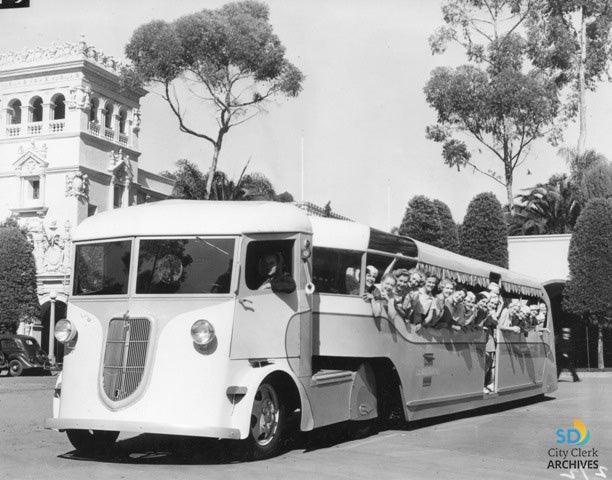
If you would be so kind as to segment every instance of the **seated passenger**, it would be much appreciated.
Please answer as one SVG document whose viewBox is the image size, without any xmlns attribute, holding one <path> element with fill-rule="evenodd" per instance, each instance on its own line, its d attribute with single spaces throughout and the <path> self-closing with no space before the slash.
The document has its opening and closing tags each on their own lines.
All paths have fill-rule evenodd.
<svg viewBox="0 0 612 480">
<path fill-rule="evenodd" d="M 373 295 L 371 302 L 372 312 L 375 317 L 386 316 L 387 318 L 394 319 L 397 315 L 394 291 L 397 282 L 395 278 L 392 274 L 384 274 L 381 280 L 379 292 L 378 296 Z"/>
<path fill-rule="evenodd" d="M 461 331 L 466 325 L 466 313 L 463 301 L 466 296 L 466 290 L 460 289 L 454 292 L 445 302 L 445 312 L 449 312 L 450 316 L 448 320 L 448 324 L 453 331 Z"/>
<path fill-rule="evenodd" d="M 270 289 L 276 293 L 290 293 L 294 292 L 296 288 L 296 284 L 291 274 L 283 271 L 282 259 L 280 255 L 276 253 L 265 253 L 260 259 L 258 265 L 258 274 L 261 282 L 258 290 Z"/>
<path fill-rule="evenodd" d="M 474 323 L 475 328 L 484 328 L 484 323 L 489 311 L 488 306 L 488 302 L 491 295 L 488 291 L 482 291 L 477 294 L 476 297 L 477 302 L 476 306 L 477 314 Z"/>
<path fill-rule="evenodd" d="M 395 305 L 397 312 L 403 320 L 407 320 L 412 312 L 412 301 L 405 302 L 406 298 L 409 292 L 409 284 L 410 276 L 407 269 L 399 269 L 392 272 L 396 280 L 396 285 L 393 291 L 395 301 Z"/>
<path fill-rule="evenodd" d="M 415 301 L 412 317 L 412 323 L 416 324 L 415 330 L 418 331 L 422 325 L 428 326 L 438 314 L 436 310 L 434 292 L 438 282 L 438 278 L 434 275 L 430 275 L 426 278 L 424 286 L 420 288 Z"/>
<path fill-rule="evenodd" d="M 463 319 L 457 324 L 464 329 L 469 328 L 474 328 L 476 319 L 478 314 L 478 309 L 476 303 L 476 296 L 473 292 L 467 291 L 469 292 L 465 292 L 465 296 L 463 300 Z"/>
<path fill-rule="evenodd" d="M 550 330 L 546 327 L 547 319 L 547 313 L 548 311 L 546 303 L 540 301 L 539 306 L 539 312 L 536 318 L 537 322 L 535 326 L 536 330 L 550 333 Z"/>
<path fill-rule="evenodd" d="M 376 279 L 378 275 L 378 269 L 375 267 L 370 265 L 366 267 L 365 286 L 364 293 L 362 297 L 366 302 L 370 302 L 374 299 L 380 299 L 380 289 L 376 285 Z"/>
<path fill-rule="evenodd" d="M 521 329 L 520 322 L 526 319 L 522 319 L 521 305 L 518 299 L 513 299 L 507 307 L 503 309 L 500 315 L 499 320 L 499 329 L 504 331 L 508 331 L 516 333 L 520 333 Z"/>
<path fill-rule="evenodd" d="M 499 300 L 498 302 L 497 313 L 499 315 L 505 304 L 505 302 L 501 295 L 501 288 L 499 284 L 495 282 L 490 282 L 487 288 L 490 294 L 497 296 Z"/>
<path fill-rule="evenodd" d="M 424 285 L 425 281 L 424 275 L 417 268 L 413 268 L 409 270 L 410 279 L 409 277 L 409 284 L 408 288 L 410 293 L 417 292 Z"/>
<path fill-rule="evenodd" d="M 436 297 L 435 302 L 436 316 L 429 325 L 438 328 L 444 327 L 449 328 L 452 322 L 452 316 L 449 309 L 446 305 L 447 301 L 450 301 L 455 290 L 455 285 L 453 281 L 448 279 L 443 279 L 440 283 L 438 287 L 440 289 L 440 293 Z"/>
</svg>

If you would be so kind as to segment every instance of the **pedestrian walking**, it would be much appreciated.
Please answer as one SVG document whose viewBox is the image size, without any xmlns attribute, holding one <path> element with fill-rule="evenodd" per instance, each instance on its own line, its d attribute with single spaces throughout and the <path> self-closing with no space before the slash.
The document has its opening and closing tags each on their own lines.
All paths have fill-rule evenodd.
<svg viewBox="0 0 612 480">
<path fill-rule="evenodd" d="M 573 363 L 573 349 L 571 339 L 571 329 L 566 327 L 562 329 L 562 333 L 557 345 L 557 375 L 558 379 L 564 369 L 568 369 L 572 376 L 574 382 L 579 382 L 580 380 L 575 370 Z"/>
</svg>

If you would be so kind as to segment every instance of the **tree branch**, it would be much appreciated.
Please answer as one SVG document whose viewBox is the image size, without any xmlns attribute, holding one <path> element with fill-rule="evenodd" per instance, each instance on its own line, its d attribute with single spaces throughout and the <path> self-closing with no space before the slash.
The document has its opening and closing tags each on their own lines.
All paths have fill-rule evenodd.
<svg viewBox="0 0 612 480">
<path fill-rule="evenodd" d="M 170 81 L 164 82 L 166 95 L 164 97 L 170 106 L 172 111 L 175 115 L 179 121 L 180 130 L 184 132 L 206 140 L 214 145 L 217 143 L 212 138 L 205 134 L 200 133 L 193 130 L 185 125 L 183 118 L 178 107 L 174 105 L 170 97 Z"/>
</svg>

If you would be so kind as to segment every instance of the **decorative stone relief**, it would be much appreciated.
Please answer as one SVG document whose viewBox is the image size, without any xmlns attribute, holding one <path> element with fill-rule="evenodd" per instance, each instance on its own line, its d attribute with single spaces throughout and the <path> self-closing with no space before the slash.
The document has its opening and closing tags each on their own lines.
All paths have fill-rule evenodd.
<svg viewBox="0 0 612 480">
<path fill-rule="evenodd" d="M 69 221 L 66 221 L 63 231 L 59 230 L 57 224 L 57 220 L 51 220 L 47 227 L 41 217 L 28 219 L 26 226 L 30 238 L 33 244 L 33 253 L 35 257 L 38 273 L 68 273 L 69 269 L 71 226 Z"/>
<path fill-rule="evenodd" d="M 80 172 L 73 172 L 66 175 L 66 187 L 65 196 L 68 197 L 72 196 L 76 197 L 80 200 L 84 201 L 88 201 L 89 185 L 89 180 L 87 175 Z"/>
<path fill-rule="evenodd" d="M 141 113 L 139 108 L 138 107 L 133 109 L 133 132 L 138 133 L 140 129 L 141 119 Z"/>
<path fill-rule="evenodd" d="M 60 59 L 86 59 L 101 66 L 114 73 L 119 74 L 122 67 L 122 64 L 110 56 L 106 55 L 101 51 L 92 46 L 87 44 L 82 36 L 78 43 L 55 43 L 46 48 L 38 47 L 23 50 L 20 52 L 8 52 L 0 54 L 0 67 L 9 65 L 33 63 L 43 63 Z"/>
<path fill-rule="evenodd" d="M 70 96 L 68 104 L 69 109 L 84 109 L 89 107 L 91 90 L 89 87 L 77 86 L 79 87 L 73 87 L 70 91 Z"/>
<path fill-rule="evenodd" d="M 121 182 L 130 182 L 134 179 L 134 174 L 130 163 L 129 156 L 124 154 L 122 149 L 119 149 L 118 154 L 114 150 L 109 153 L 110 161 L 107 170 L 115 179 Z"/>
<path fill-rule="evenodd" d="M 13 163 L 13 167 L 17 174 L 22 176 L 39 174 L 44 172 L 48 165 L 46 161 L 47 153 L 47 146 L 45 143 L 38 148 L 33 139 L 27 147 L 21 146 L 18 149 L 18 159 Z"/>
</svg>

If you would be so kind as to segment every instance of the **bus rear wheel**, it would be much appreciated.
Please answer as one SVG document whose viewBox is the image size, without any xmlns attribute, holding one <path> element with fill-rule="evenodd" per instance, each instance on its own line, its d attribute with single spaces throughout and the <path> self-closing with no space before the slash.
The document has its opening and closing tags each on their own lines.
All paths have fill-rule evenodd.
<svg viewBox="0 0 612 480">
<path fill-rule="evenodd" d="M 264 382 L 258 388 L 255 395 L 251 416 L 250 425 L 250 433 L 248 441 L 249 452 L 251 459 L 258 460 L 269 458 L 278 454 L 283 444 L 286 418 L 285 413 L 285 407 L 275 387 L 270 383 Z"/>
<path fill-rule="evenodd" d="M 90 430 L 66 430 L 67 435 L 70 442 L 77 451 L 84 454 L 103 453 L 109 450 L 113 445 L 120 433 L 116 431 Z"/>
</svg>

